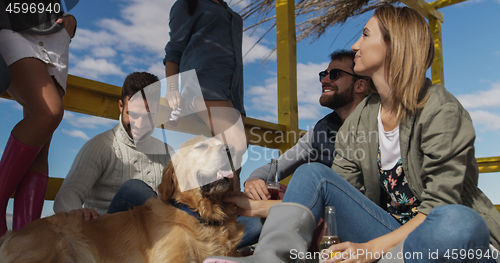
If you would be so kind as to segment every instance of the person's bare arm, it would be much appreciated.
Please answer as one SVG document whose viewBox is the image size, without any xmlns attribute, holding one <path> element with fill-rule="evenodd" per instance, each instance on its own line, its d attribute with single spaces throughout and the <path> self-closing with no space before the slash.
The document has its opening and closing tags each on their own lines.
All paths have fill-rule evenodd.
<svg viewBox="0 0 500 263">
<path fill-rule="evenodd" d="M 369 241 L 366 243 L 360 243 L 344 242 L 334 245 L 329 248 L 329 251 L 335 252 L 338 251 L 342 253 L 342 257 L 337 257 L 327 261 L 324 263 L 334 263 L 342 261 L 343 263 L 360 262 L 364 263 L 377 261 L 378 258 L 367 257 L 367 255 L 380 255 L 380 256 L 389 251 L 402 241 L 426 219 L 426 214 L 419 213 L 408 222 L 392 232 Z M 363 251 L 365 255 L 358 255 L 357 251 Z M 354 252 L 355 258 L 349 258 Z M 344 260 L 344 258 L 348 258 L 348 259 Z"/>
<path fill-rule="evenodd" d="M 275 204 L 281 203 L 281 200 L 255 200 L 251 199 L 242 192 L 237 192 L 227 196 L 224 198 L 224 202 L 234 203 L 238 208 L 238 214 L 244 216 L 250 217 L 254 217 L 267 218 L 270 207 Z"/>
<path fill-rule="evenodd" d="M 174 62 L 168 62 L 168 60 L 165 64 L 165 68 L 167 84 L 167 89 L 166 98 L 171 109 L 176 109 L 180 107 L 181 99 L 180 92 L 179 94 L 178 80 L 179 68 L 179 64 L 178 64 Z"/>
</svg>

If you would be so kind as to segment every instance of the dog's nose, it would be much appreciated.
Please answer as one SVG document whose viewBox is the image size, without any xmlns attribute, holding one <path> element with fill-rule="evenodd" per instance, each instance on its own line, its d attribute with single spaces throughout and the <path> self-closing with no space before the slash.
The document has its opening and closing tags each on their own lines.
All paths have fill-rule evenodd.
<svg viewBox="0 0 500 263">
<path fill-rule="evenodd" d="M 236 149 L 232 146 L 228 144 L 223 144 L 225 145 L 222 145 L 220 149 L 223 153 L 227 153 L 234 154 L 235 150 Z"/>
</svg>

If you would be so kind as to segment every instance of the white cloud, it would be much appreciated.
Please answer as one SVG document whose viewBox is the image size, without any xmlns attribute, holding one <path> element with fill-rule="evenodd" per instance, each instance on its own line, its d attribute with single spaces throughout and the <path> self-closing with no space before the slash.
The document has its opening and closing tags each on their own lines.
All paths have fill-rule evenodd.
<svg viewBox="0 0 500 263">
<path fill-rule="evenodd" d="M 298 106 L 299 112 L 299 119 L 302 120 L 310 119 L 314 120 L 318 120 L 323 116 L 319 109 L 321 106 L 318 107 L 318 106 L 310 104 L 306 104 L 304 105 L 300 105 Z M 318 105 L 320 104 L 318 103 L 317 103 Z"/>
<path fill-rule="evenodd" d="M 487 90 L 480 91 L 474 94 L 469 94 L 457 95 L 456 97 L 469 112 L 476 128 L 476 129 L 481 128 L 481 130 L 500 131 L 500 116 L 496 113 L 500 107 L 500 82 L 495 83 L 491 83 L 489 89 Z"/>
<path fill-rule="evenodd" d="M 469 112 L 473 121 L 475 125 L 479 124 L 483 126 L 487 130 L 496 131 L 500 131 L 500 115 L 497 115 L 493 113 L 481 110 L 474 110 L 476 111 L 471 111 Z"/>
<path fill-rule="evenodd" d="M 71 130 L 71 131 L 63 129 L 62 132 L 72 137 L 80 138 L 84 140 L 89 140 L 90 138 L 90 137 L 86 135 L 83 131 L 79 130 Z"/>
<path fill-rule="evenodd" d="M 117 53 L 115 50 L 109 47 L 97 47 L 93 49 L 92 50 L 92 54 L 96 57 L 114 57 Z"/>
<path fill-rule="evenodd" d="M 244 64 L 248 63 L 252 63 L 268 57 L 270 55 L 269 59 L 275 62 L 276 58 L 276 51 L 271 55 L 272 50 L 260 43 L 259 44 L 255 44 L 260 38 L 254 35 L 250 35 L 246 32 L 244 32 L 243 35 L 242 51 Z"/>
<path fill-rule="evenodd" d="M 476 94 L 472 94 L 458 95 L 457 97 L 462 104 L 466 109 L 489 108 L 496 108 L 500 107 L 499 99 L 500 97 L 500 83 L 491 83 L 491 89 L 484 91 L 482 91 Z"/>
<path fill-rule="evenodd" d="M 82 115 L 81 117 L 77 117 L 74 113 L 66 111 L 64 115 L 63 121 L 66 121 L 73 126 L 79 128 L 84 128 L 95 129 L 101 127 L 99 126 L 107 127 L 111 127 L 115 125 L 116 125 L 117 121 L 99 117 L 91 116 L 86 116 Z"/>
<path fill-rule="evenodd" d="M 120 18 L 105 18 L 96 21 L 97 30 L 91 30 L 80 27 L 70 46 L 72 51 L 71 64 L 76 66 L 70 68 L 70 73 L 93 79 L 109 75 L 116 75 L 123 76 L 125 72 L 143 70 L 147 68 L 160 77 L 164 76 L 164 69 L 155 64 L 160 64 L 164 56 L 164 48 L 169 40 L 169 11 L 176 0 L 130 0 L 128 1 L 120 1 Z M 271 50 L 259 42 L 244 58 L 245 63 L 257 62 L 263 57 L 269 54 Z M 244 55 L 259 38 L 244 33 L 243 51 Z M 115 58 L 116 54 L 120 56 L 119 60 L 104 60 L 101 58 Z M 236 11 L 243 4 L 239 1 L 234 3 Z"/>
<path fill-rule="evenodd" d="M 93 31 L 79 28 L 77 33 L 70 47 L 77 49 L 85 49 L 92 47 L 112 46 L 119 51 L 133 52 L 139 47 L 142 53 L 145 49 L 158 55 L 163 55 L 163 49 L 169 38 L 168 15 L 171 7 L 175 1 L 171 0 L 133 0 L 126 2 L 127 6 L 120 10 L 121 19 L 109 19 L 105 18 L 97 21 L 97 25 L 102 29 L 97 31 Z M 163 19 L 151 19 L 152 17 L 161 18 Z M 119 3 L 123 5 L 126 3 Z"/>
<path fill-rule="evenodd" d="M 89 48 L 107 46 L 111 46 L 116 44 L 120 41 L 112 34 L 103 30 L 97 31 L 93 31 L 83 28 L 78 28 L 77 32 L 70 45 L 70 49 L 83 50 L 88 50 Z"/>
<path fill-rule="evenodd" d="M 266 112 L 266 116 L 267 115 L 275 116 L 275 122 L 277 119 L 277 82 L 276 78 L 270 78 L 265 81 L 265 86 L 252 86 L 246 93 L 250 98 L 250 105 L 248 105 L 248 109 L 262 112 Z M 269 119 L 269 116 L 265 117 Z"/>
<path fill-rule="evenodd" d="M 319 103 L 319 98 L 321 94 L 321 85 L 318 78 L 318 73 L 328 67 L 328 62 L 318 64 L 312 63 L 305 64 L 301 63 L 297 63 L 297 91 L 299 114 L 300 120 L 311 119 L 317 120 L 324 115 L 320 112 L 323 108 Z M 271 77 L 265 80 L 264 86 L 252 86 L 245 92 L 246 96 L 250 97 L 250 102 L 247 108 L 249 109 L 266 113 L 259 117 L 265 120 L 275 122 L 277 121 L 277 82 L 276 73 L 273 72 Z"/>
<path fill-rule="evenodd" d="M 155 75 L 160 79 L 163 79 L 165 76 L 165 66 L 160 63 L 156 63 L 151 66 L 151 67 L 147 69 L 147 73 L 148 72 Z"/>
<path fill-rule="evenodd" d="M 109 62 L 105 59 L 101 58 L 100 59 L 96 59 L 89 57 L 87 57 L 81 61 L 77 61 L 75 66 L 70 69 L 70 73 L 95 80 L 99 78 L 100 76 L 111 75 L 125 76 L 125 74 L 120 67 L 111 62 Z"/>
<path fill-rule="evenodd" d="M 319 104 L 319 98 L 322 92 L 321 85 L 319 81 L 319 72 L 327 69 L 329 62 L 326 62 L 318 64 L 310 63 L 310 62 L 306 64 L 300 63 L 297 64 L 297 90 L 299 101 L 306 103 L 312 104 L 316 106 L 321 107 Z"/>
</svg>

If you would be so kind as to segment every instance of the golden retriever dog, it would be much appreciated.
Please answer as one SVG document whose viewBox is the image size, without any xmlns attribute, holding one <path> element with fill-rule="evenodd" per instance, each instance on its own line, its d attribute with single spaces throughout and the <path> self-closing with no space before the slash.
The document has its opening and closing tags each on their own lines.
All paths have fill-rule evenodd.
<svg viewBox="0 0 500 263">
<path fill-rule="evenodd" d="M 170 163 L 164 169 L 162 181 L 158 188 L 159 196 L 149 200 L 143 205 L 129 211 L 107 215 L 93 221 L 83 221 L 80 217 L 70 216 L 66 213 L 59 213 L 52 216 L 34 221 L 18 231 L 9 231 L 0 241 L 0 263 L 83 262 L 131 263 L 148 262 L 201 262 L 207 257 L 217 255 L 235 255 L 237 245 L 243 236 L 244 226 L 238 223 L 235 216 L 236 208 L 233 204 L 222 203 L 222 197 L 230 188 L 232 177 L 228 156 L 229 148 L 215 138 L 196 137 L 187 141 L 173 157 Z"/>
</svg>

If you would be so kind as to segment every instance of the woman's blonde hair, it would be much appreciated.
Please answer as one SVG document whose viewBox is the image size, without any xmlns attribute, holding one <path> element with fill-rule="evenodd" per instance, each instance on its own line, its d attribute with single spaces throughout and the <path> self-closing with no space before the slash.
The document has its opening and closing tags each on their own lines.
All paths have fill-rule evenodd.
<svg viewBox="0 0 500 263">
<path fill-rule="evenodd" d="M 388 5 L 376 9 L 374 15 L 378 20 L 384 41 L 387 45 L 386 74 L 386 79 L 391 88 L 392 94 L 397 110 L 397 117 L 400 121 L 404 119 L 407 114 L 414 114 L 426 104 L 427 96 L 423 90 L 426 77 L 425 77 L 427 69 L 431 66 L 434 58 L 434 45 L 432 35 L 428 24 L 422 15 L 410 8 L 406 7 L 396 7 Z"/>
</svg>

